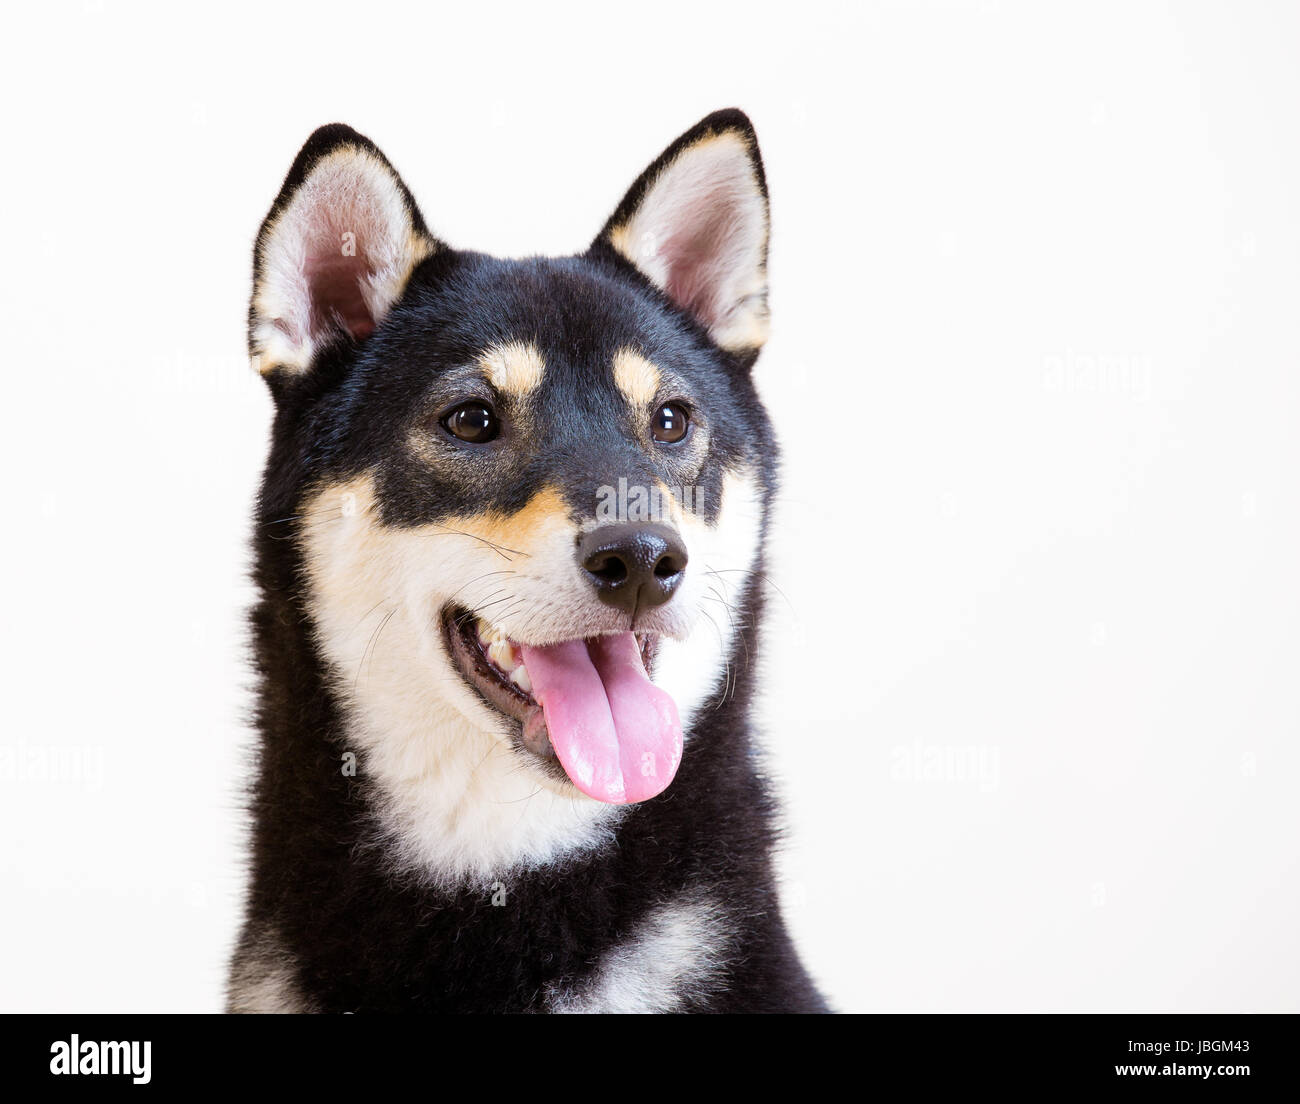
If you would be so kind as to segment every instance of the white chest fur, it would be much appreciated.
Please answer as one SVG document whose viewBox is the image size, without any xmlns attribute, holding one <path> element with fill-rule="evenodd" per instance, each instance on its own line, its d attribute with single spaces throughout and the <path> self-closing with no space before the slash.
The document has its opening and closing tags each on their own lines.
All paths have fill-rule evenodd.
<svg viewBox="0 0 1300 1104">
<path fill-rule="evenodd" d="M 656 908 L 630 936 L 605 954 L 592 975 L 575 988 L 554 987 L 546 995 L 550 1011 L 558 1013 L 668 1013 L 681 1010 L 694 998 L 704 998 L 727 965 L 728 922 L 718 908 L 699 895 L 686 895 Z"/>
</svg>

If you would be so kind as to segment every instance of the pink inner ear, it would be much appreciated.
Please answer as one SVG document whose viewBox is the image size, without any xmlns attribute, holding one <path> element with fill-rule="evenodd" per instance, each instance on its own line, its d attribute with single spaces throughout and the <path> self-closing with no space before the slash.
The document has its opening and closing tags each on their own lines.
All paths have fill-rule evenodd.
<svg viewBox="0 0 1300 1104">
<path fill-rule="evenodd" d="M 728 270 L 735 261 L 727 244 L 737 233 L 737 221 L 732 189 L 725 186 L 695 195 L 693 202 L 677 213 L 678 222 L 657 252 L 666 269 L 664 290 L 671 298 L 710 326 L 719 322 L 729 304 L 719 300 L 725 295 Z"/>
<path fill-rule="evenodd" d="M 336 254 L 316 254 L 307 260 L 303 273 L 309 288 L 311 308 L 311 331 L 318 333 L 340 328 L 355 338 L 365 338 L 375 330 L 375 322 L 362 291 L 362 282 L 372 275 L 363 249 L 358 248 L 356 256 L 346 256 L 336 247 Z"/>
<path fill-rule="evenodd" d="M 301 368 L 337 334 L 360 340 L 372 334 L 403 288 L 414 264 L 421 258 L 424 240 L 414 233 L 408 199 L 390 168 L 365 151 L 348 148 L 334 152 L 318 164 L 271 227 L 264 248 L 261 282 L 254 305 L 262 312 L 261 333 L 269 356 Z"/>
<path fill-rule="evenodd" d="M 656 177 L 626 228 L 624 238 L 632 252 L 625 254 L 671 297 L 725 343 L 748 329 L 746 311 L 761 311 L 761 293 L 765 286 L 766 202 L 743 138 L 723 135 L 686 149 Z"/>
</svg>

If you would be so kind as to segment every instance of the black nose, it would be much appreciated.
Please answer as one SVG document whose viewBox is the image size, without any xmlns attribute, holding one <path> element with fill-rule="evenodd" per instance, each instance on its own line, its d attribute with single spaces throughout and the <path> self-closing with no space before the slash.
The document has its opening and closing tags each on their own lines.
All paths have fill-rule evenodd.
<svg viewBox="0 0 1300 1104">
<path fill-rule="evenodd" d="M 590 531 L 579 543 L 578 556 L 581 565 L 602 601 L 635 617 L 637 612 L 666 602 L 681 583 L 687 562 L 686 550 L 679 537 L 669 528 L 663 525 L 607 524 Z"/>
</svg>

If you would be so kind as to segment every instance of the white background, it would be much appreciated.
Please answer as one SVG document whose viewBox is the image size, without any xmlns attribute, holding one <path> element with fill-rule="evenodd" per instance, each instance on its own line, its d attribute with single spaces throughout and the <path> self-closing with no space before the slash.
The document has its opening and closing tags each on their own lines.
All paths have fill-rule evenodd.
<svg viewBox="0 0 1300 1104">
<path fill-rule="evenodd" d="M 243 354 L 252 237 L 299 145 L 317 124 L 342 119 L 376 139 L 410 183 L 433 230 L 453 244 L 501 253 L 569 252 L 586 244 L 638 172 L 674 136 L 713 108 L 739 104 L 756 122 L 771 179 L 773 337 L 756 370 L 786 447 L 763 718 L 786 803 L 788 909 L 807 961 L 844 1010 L 1295 1010 L 1300 1007 L 1298 521 L 1300 297 L 1300 16 L 1288 4 L 954 3 L 817 5 L 395 5 L 366 3 L 195 9 L 75 3 L 10 12 L 3 94 L 4 521 L 0 741 L 0 1007 L 10 1010 L 215 1010 L 238 917 L 247 672 L 242 650 L 247 520 L 267 437 L 271 403 Z"/>
</svg>

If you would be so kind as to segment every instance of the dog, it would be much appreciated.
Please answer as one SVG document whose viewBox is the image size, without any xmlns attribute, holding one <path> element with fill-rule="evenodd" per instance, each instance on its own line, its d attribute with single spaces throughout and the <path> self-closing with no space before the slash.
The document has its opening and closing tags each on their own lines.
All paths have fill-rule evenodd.
<svg viewBox="0 0 1300 1104">
<path fill-rule="evenodd" d="M 585 252 L 568 257 L 505 260 L 453 248 L 431 233 L 405 183 L 373 142 L 339 123 L 316 130 L 299 153 L 255 241 L 249 353 L 273 395 L 275 421 L 254 524 L 257 767 L 250 785 L 251 867 L 244 922 L 230 966 L 226 1007 L 235 1012 L 827 1012 L 827 1003 L 799 958 L 780 911 L 773 867 L 776 809 L 751 733 L 769 513 L 776 484 L 777 444 L 750 374 L 767 334 L 768 188 L 753 126 L 740 110 L 714 112 L 679 137 L 637 179 Z"/>
</svg>

